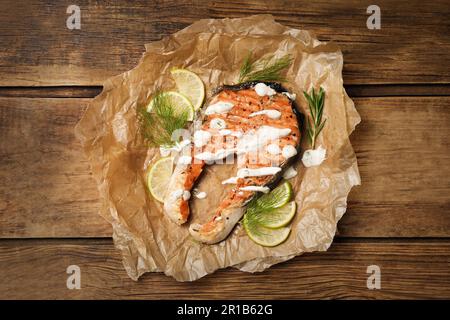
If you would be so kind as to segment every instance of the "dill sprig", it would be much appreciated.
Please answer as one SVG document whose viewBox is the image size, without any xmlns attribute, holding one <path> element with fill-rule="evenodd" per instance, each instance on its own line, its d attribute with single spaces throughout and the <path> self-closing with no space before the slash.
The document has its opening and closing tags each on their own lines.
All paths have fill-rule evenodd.
<svg viewBox="0 0 450 320">
<path fill-rule="evenodd" d="M 282 75 L 282 71 L 290 66 L 292 59 L 289 54 L 277 59 L 273 59 L 273 56 L 255 61 L 253 62 L 251 58 L 251 53 L 245 59 L 240 69 L 239 78 L 238 83 L 258 81 L 259 82 L 285 82 L 286 78 Z"/>
<path fill-rule="evenodd" d="M 152 108 L 149 113 L 146 107 L 140 107 L 137 109 L 138 113 L 138 117 L 140 125 L 140 129 L 145 141 L 152 147 L 164 146 L 169 147 L 175 145 L 177 142 L 172 139 L 172 135 L 175 130 L 184 128 L 188 120 L 188 112 L 184 111 L 180 112 L 175 109 L 170 100 L 169 97 L 159 90 L 154 95 L 152 102 Z"/>
<path fill-rule="evenodd" d="M 316 139 L 324 127 L 326 119 L 322 122 L 322 118 L 325 98 L 325 92 L 321 86 L 318 93 L 315 92 L 314 88 L 312 89 L 310 94 L 303 92 L 305 97 L 308 102 L 310 113 L 310 117 L 308 117 L 308 122 L 307 133 L 310 144 L 314 150 L 315 148 Z"/>
</svg>

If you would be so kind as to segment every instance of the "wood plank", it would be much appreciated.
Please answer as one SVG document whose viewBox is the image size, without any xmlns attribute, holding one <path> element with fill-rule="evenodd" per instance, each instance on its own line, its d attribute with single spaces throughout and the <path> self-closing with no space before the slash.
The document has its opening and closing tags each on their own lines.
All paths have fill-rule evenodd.
<svg viewBox="0 0 450 320">
<path fill-rule="evenodd" d="M 8 241 L 2 240 L 0 244 L 0 269 L 2 273 L 0 280 L 0 299 L 7 299 L 171 299 L 310 299 L 329 298 L 348 299 L 355 298 L 402 299 L 437 298 L 450 299 L 450 240 L 432 241 L 403 241 L 393 242 L 389 240 L 352 241 L 348 240 L 335 242 L 327 253 L 314 253 L 305 255 L 275 266 L 261 273 L 249 274 L 231 268 L 220 271 L 194 282 L 179 283 L 163 274 L 146 274 L 136 283 L 128 278 L 122 266 L 118 252 L 113 248 L 111 240 Z M 81 271 L 81 290 L 68 290 L 66 286 L 66 270 L 69 265 L 78 265 Z M 367 289 L 367 269 L 368 265 L 379 265 L 381 272 L 381 290 L 371 290 Z M 242 290 L 243 282 L 246 289 Z"/>
<path fill-rule="evenodd" d="M 0 181 L 0 232 L 2 237 L 85 237 L 111 235 L 110 226 L 97 213 L 100 207 L 100 203 L 96 185 L 91 175 L 88 162 L 82 154 L 81 147 L 74 137 L 73 130 L 89 100 L 85 99 L 54 99 L 0 98 Z"/>
<path fill-rule="evenodd" d="M 350 97 L 387 97 L 410 96 L 450 96 L 450 84 L 395 84 L 373 85 L 365 85 L 344 85 L 345 89 Z M 29 87 L 9 87 L 0 87 L 0 97 L 38 98 L 93 98 L 102 92 L 103 86 L 51 86 Z"/>
<path fill-rule="evenodd" d="M 349 237 L 450 237 L 450 180 L 450 150 L 448 141 L 450 117 L 450 97 L 391 97 L 387 98 L 356 98 L 355 102 L 362 117 L 362 122 L 351 137 L 357 155 L 362 178 L 362 186 L 357 187 L 350 193 L 348 211 L 339 224 L 339 235 Z M 99 196 L 87 162 L 78 143 L 73 136 L 73 129 L 89 99 L 46 99 L 0 98 L 0 179 L 4 182 L 0 186 L 0 238 L 59 237 L 110 237 L 111 229 L 97 214 L 100 204 Z"/>
<path fill-rule="evenodd" d="M 294 0 L 290 1 L 238 0 L 207 1 L 203 0 L 179 1 L 174 0 L 152 1 L 139 0 L 123 4 L 82 0 L 76 3 L 81 7 L 81 30 L 70 30 L 65 27 L 67 3 L 49 3 L 41 0 L 23 1 L 10 1 L 0 13 L 0 46 L 4 49 L 0 53 L 0 86 L 77 85 L 100 85 L 107 78 L 130 69 L 135 66 L 144 50 L 144 44 L 175 32 L 202 18 L 242 17 L 254 14 L 269 13 L 274 15 L 277 21 L 290 26 L 314 31 L 321 40 L 333 40 L 341 46 L 344 54 L 344 79 L 346 84 L 415 83 L 450 83 L 450 37 L 449 6 L 446 0 L 427 2 L 416 0 L 401 4 L 394 0 L 381 0 L 376 3 L 381 9 L 381 30 L 369 30 L 366 26 L 368 1 L 320 1 Z"/>
<path fill-rule="evenodd" d="M 450 111 L 448 107 L 450 97 L 395 97 L 390 98 L 362 98 L 354 99 L 363 121 L 351 136 L 351 140 L 357 155 L 363 185 L 355 188 L 350 192 L 348 212 L 339 224 L 339 228 L 343 235 L 360 236 L 392 236 L 401 237 L 450 236 L 450 181 L 447 177 L 450 173 L 450 146 L 448 137 L 450 133 Z"/>
</svg>

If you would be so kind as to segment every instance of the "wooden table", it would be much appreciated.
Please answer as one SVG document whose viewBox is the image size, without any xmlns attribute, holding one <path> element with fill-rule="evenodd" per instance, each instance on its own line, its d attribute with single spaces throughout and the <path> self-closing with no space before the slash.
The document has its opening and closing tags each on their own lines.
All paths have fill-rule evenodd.
<svg viewBox="0 0 450 320">
<path fill-rule="evenodd" d="M 158 299 L 196 298 L 450 298 L 450 23 L 450 6 L 448 1 L 408 1 L 380 0 L 375 3 L 381 8 L 381 30 L 369 30 L 366 26 L 367 8 L 373 1 L 240 1 L 236 0 L 214 1 L 135 1 L 127 4 L 99 1 L 76 1 L 81 9 L 81 30 L 69 30 L 66 26 L 68 2 L 14 1 L 2 1 L 0 13 L 0 269 L 0 298 L 140 298 Z M 335 40 L 343 50 L 345 87 L 354 100 L 363 120 L 350 139 L 357 153 L 363 184 L 351 191 L 347 213 L 339 224 L 339 234 L 328 252 L 307 254 L 273 267 L 263 273 L 249 274 L 230 269 L 222 270 L 193 283 L 179 283 L 161 274 L 147 274 L 137 283 L 129 279 L 113 246 L 110 227 L 98 214 L 100 199 L 87 162 L 73 134 L 74 127 L 90 100 L 99 93 L 104 79 L 135 67 L 144 49 L 144 44 L 172 33 L 201 18 L 241 17 L 259 13 L 272 13 L 282 24 L 314 31 L 321 40 Z M 381 269 L 381 290 L 369 290 L 366 285 L 368 265 L 378 265 Z M 66 267 L 77 264 L 81 269 L 81 290 L 68 290 Z"/>
</svg>

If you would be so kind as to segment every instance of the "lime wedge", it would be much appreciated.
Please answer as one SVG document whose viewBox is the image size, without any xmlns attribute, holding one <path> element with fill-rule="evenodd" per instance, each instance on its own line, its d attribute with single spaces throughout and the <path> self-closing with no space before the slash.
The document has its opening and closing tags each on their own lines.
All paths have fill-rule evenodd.
<svg viewBox="0 0 450 320">
<path fill-rule="evenodd" d="M 192 121 L 194 117 L 194 108 L 192 104 L 188 98 L 184 95 L 180 93 L 173 91 L 169 91 L 162 93 L 162 94 L 169 99 L 171 105 L 175 108 L 175 112 L 187 112 L 188 114 L 188 121 Z M 150 112 L 153 108 L 154 103 L 154 99 L 152 99 L 149 104 L 146 111 Z"/>
<path fill-rule="evenodd" d="M 160 159 L 156 162 L 153 165 L 149 170 L 147 177 L 147 183 L 149 190 L 154 198 L 159 201 L 163 203 L 165 194 L 168 188 L 169 181 L 173 171 L 173 167 L 174 157 L 166 157 Z"/>
<path fill-rule="evenodd" d="M 199 109 L 202 105 L 205 97 L 205 90 L 204 85 L 202 81 L 199 76 L 192 72 L 185 69 L 175 68 L 171 70 L 171 74 L 176 84 L 177 90 L 182 94 L 186 96 L 191 102 L 195 110 Z"/>
<path fill-rule="evenodd" d="M 297 207 L 295 201 L 292 201 L 279 208 L 274 209 L 270 211 L 266 211 L 260 212 L 255 214 L 255 220 L 262 226 L 269 228 L 280 228 L 285 226 L 290 223 L 294 216 L 295 216 Z"/>
<path fill-rule="evenodd" d="M 256 200 L 252 206 L 248 205 L 250 210 L 256 209 L 256 211 L 265 210 L 263 211 L 272 210 L 283 206 L 290 201 L 293 192 L 291 184 L 287 180 L 274 189 L 269 193 L 263 195 Z"/>
<path fill-rule="evenodd" d="M 260 245 L 268 247 L 273 247 L 278 245 L 285 241 L 288 237 L 290 233 L 290 227 L 283 227 L 275 229 L 267 228 L 259 224 L 246 214 L 243 220 L 243 225 L 249 237 L 255 242 Z"/>
</svg>

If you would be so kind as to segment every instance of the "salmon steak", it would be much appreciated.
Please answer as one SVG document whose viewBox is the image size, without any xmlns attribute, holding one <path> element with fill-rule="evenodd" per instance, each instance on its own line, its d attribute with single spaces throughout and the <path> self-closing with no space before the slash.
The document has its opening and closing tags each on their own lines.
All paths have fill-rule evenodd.
<svg viewBox="0 0 450 320">
<path fill-rule="evenodd" d="M 290 93 L 278 83 L 262 82 L 248 82 L 234 86 L 226 85 L 217 88 L 203 110 L 200 129 L 194 131 L 191 143 L 187 145 L 187 151 L 179 158 L 169 181 L 168 189 L 164 201 L 164 212 L 167 217 L 178 225 L 186 223 L 190 215 L 189 202 L 191 191 L 206 165 L 217 163 L 229 163 L 237 160 L 237 174 L 222 182 L 222 184 L 233 184 L 233 188 L 226 194 L 205 224 L 192 223 L 189 227 L 189 232 L 195 240 L 209 245 L 222 241 L 228 236 L 245 212 L 246 205 L 256 196 L 270 191 L 282 176 L 283 172 L 299 152 L 301 138 L 300 133 L 301 118 L 295 104 L 295 95 Z"/>
</svg>

